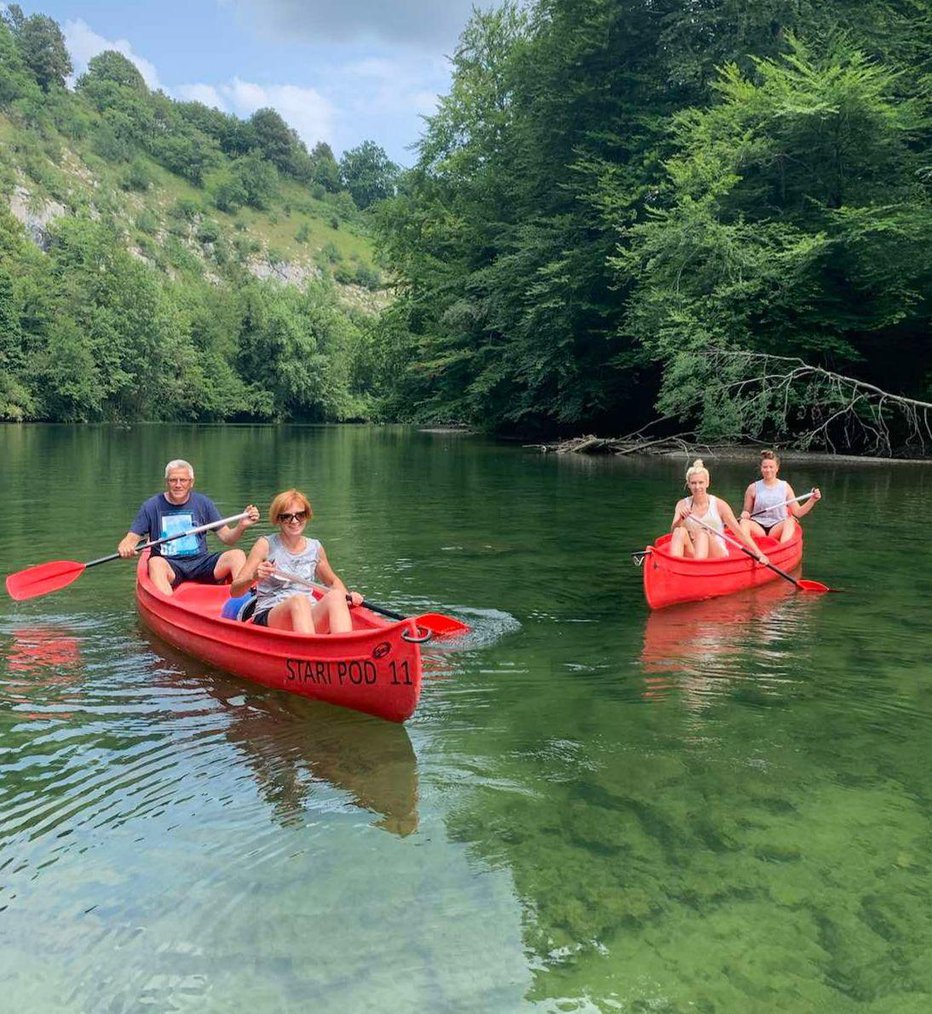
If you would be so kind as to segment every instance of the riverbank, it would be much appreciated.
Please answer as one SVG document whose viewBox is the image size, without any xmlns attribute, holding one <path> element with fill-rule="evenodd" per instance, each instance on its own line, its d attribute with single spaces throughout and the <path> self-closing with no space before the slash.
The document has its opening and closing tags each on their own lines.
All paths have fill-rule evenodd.
<svg viewBox="0 0 932 1014">
<path fill-rule="evenodd" d="M 932 465 L 932 455 L 921 457 L 885 457 L 791 449 L 761 443 L 743 444 L 709 444 L 677 438 L 646 440 L 634 438 L 599 438 L 592 434 L 557 442 L 523 445 L 530 448 L 538 448 L 542 453 L 606 455 L 637 455 L 686 458 L 699 457 L 710 460 L 744 460 L 768 447 L 774 447 L 782 461 L 818 461 L 867 465 Z"/>
</svg>

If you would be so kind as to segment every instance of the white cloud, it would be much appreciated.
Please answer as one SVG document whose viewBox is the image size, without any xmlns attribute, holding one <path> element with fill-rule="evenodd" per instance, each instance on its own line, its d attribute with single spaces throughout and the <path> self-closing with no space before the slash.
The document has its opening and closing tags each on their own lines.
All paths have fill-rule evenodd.
<svg viewBox="0 0 932 1014">
<path fill-rule="evenodd" d="M 243 118 L 247 118 L 260 108 L 270 107 L 279 112 L 285 121 L 294 128 L 309 148 L 319 141 L 332 139 L 335 110 L 332 104 L 315 89 L 288 85 L 262 85 L 242 80 L 237 77 L 231 83 L 218 86 L 216 91 L 225 101 L 228 110 Z"/>
<path fill-rule="evenodd" d="M 484 8 L 491 6 L 491 0 L 374 0 L 229 0 L 220 5 L 250 13 L 258 29 L 286 38 L 337 42 L 382 41 L 414 47 L 428 47 L 435 51 L 438 46 L 452 47 L 469 18 L 474 6 Z"/>
<path fill-rule="evenodd" d="M 157 90 L 161 88 L 155 66 L 149 61 L 135 53 L 129 41 L 124 39 L 109 40 L 93 31 L 82 19 L 66 21 L 62 29 L 66 44 L 74 66 L 76 77 L 85 71 L 89 62 L 93 57 L 106 50 L 113 50 L 122 54 L 135 65 L 150 89 Z"/>
<path fill-rule="evenodd" d="M 268 107 L 276 109 L 290 126 L 294 128 L 310 148 L 320 140 L 329 140 L 333 135 L 334 106 L 314 88 L 286 84 L 261 85 L 235 77 L 231 82 L 217 85 L 200 82 L 185 84 L 170 89 L 161 85 L 155 65 L 134 52 L 131 44 L 125 39 L 109 40 L 95 32 L 81 19 L 64 23 L 63 33 L 77 76 L 84 72 L 93 57 L 106 50 L 115 50 L 129 59 L 138 69 L 149 87 L 154 90 L 163 89 L 166 93 L 185 100 L 201 102 L 206 105 L 247 118 L 258 109 Z"/>
<path fill-rule="evenodd" d="M 180 85 L 174 91 L 177 97 L 187 101 L 198 102 L 225 112 L 229 111 L 217 88 L 213 85 L 202 83 Z"/>
<path fill-rule="evenodd" d="M 429 83 L 433 80 L 439 86 L 448 80 L 448 71 L 442 62 L 432 61 L 427 65 L 383 58 L 371 58 L 354 62 L 333 71 L 333 76 L 341 93 L 349 96 L 351 106 L 382 114 L 397 114 L 414 110 L 419 112 L 426 108 L 432 109 L 436 105 L 437 93 L 430 90 Z"/>
<path fill-rule="evenodd" d="M 154 64 L 137 54 L 127 39 L 109 39 L 91 29 L 83 19 L 66 21 L 62 27 L 77 76 L 85 71 L 91 58 L 107 49 L 119 51 L 137 67 L 149 87 L 179 99 L 198 102 L 245 119 L 261 108 L 270 107 L 276 110 L 310 148 L 320 141 L 329 143 L 337 155 L 369 138 L 386 148 L 391 158 L 406 164 L 412 160 L 406 148 L 422 131 L 421 117 L 436 110 L 438 97 L 449 85 L 449 65 L 436 49 L 415 51 L 409 46 L 378 46 L 367 54 L 355 46 L 351 57 L 339 46 L 312 47 L 295 70 L 303 79 L 301 84 L 257 82 L 235 74 L 235 64 L 225 79 L 164 85 Z M 346 35 L 373 34 L 385 36 L 425 14 L 428 5 L 420 0 L 400 0 L 392 4 L 381 3 L 364 9 L 341 1 L 348 10 L 344 13 Z M 303 5 L 283 0 L 270 0 L 265 23 L 279 30 L 290 24 L 290 41 L 308 37 L 308 25 L 324 11 L 325 0 L 312 0 L 306 10 L 307 23 L 297 24 Z M 265 0 L 215 0 L 230 12 L 246 7 L 261 13 Z M 454 0 L 454 5 L 466 18 L 472 0 Z M 431 30 L 407 40 L 425 44 Z M 278 69 L 284 77 L 288 72 L 286 63 Z"/>
</svg>

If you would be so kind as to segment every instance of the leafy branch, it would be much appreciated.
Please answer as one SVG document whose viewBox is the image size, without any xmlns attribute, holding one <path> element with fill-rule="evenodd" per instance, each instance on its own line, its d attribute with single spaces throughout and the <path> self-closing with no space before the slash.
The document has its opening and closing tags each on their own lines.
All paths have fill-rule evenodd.
<svg viewBox="0 0 932 1014">
<path fill-rule="evenodd" d="M 772 432 L 795 433 L 793 444 L 802 449 L 822 447 L 836 453 L 838 442 L 845 447 L 860 447 L 868 453 L 891 455 L 896 450 L 923 454 L 932 442 L 932 403 L 884 391 L 879 386 L 806 363 L 802 359 L 738 349 L 714 348 L 704 350 L 705 397 L 713 402 L 721 399 L 736 407 L 747 429 L 760 432 L 764 421 Z"/>
</svg>

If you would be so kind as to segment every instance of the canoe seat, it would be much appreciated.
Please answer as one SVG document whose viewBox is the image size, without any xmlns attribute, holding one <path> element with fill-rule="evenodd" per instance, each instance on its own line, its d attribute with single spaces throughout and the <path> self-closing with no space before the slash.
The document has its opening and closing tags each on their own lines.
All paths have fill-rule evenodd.
<svg viewBox="0 0 932 1014">
<path fill-rule="evenodd" d="M 250 620 L 255 610 L 256 602 L 256 595 L 252 590 L 241 596 L 228 598 L 225 602 L 221 612 L 223 618 L 241 621 L 246 621 Z"/>
</svg>

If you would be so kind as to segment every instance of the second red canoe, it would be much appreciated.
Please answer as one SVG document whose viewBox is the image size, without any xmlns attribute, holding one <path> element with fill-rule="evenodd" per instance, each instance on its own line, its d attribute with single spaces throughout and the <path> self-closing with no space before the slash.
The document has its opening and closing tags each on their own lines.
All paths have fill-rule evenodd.
<svg viewBox="0 0 932 1014">
<path fill-rule="evenodd" d="M 665 534 L 644 550 L 642 563 L 644 591 L 649 607 L 656 609 L 684 602 L 696 601 L 726 595 L 781 579 L 775 571 L 759 564 L 741 550 L 729 546 L 729 556 L 714 560 L 697 560 L 671 556 L 669 552 L 670 534 Z M 797 526 L 796 534 L 788 543 L 780 543 L 769 537 L 762 537 L 756 541 L 771 563 L 783 570 L 789 571 L 798 566 L 802 558 L 803 542 L 801 529 Z"/>
</svg>

